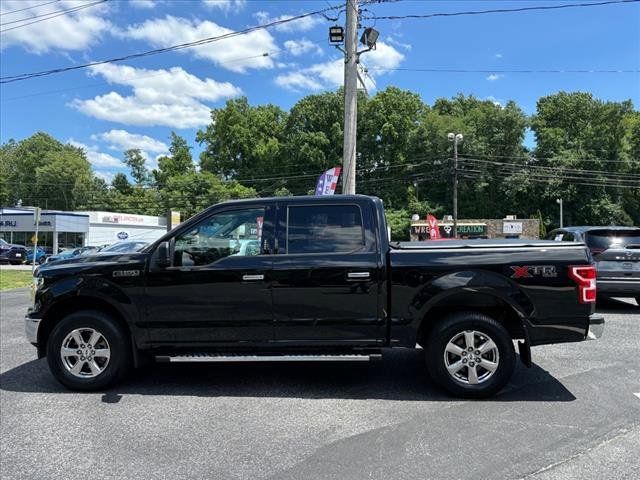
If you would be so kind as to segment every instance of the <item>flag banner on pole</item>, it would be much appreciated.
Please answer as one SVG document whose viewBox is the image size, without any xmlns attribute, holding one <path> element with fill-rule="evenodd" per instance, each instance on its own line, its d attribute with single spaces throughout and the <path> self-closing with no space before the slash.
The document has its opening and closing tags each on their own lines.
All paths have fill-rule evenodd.
<svg viewBox="0 0 640 480">
<path fill-rule="evenodd" d="M 332 195 L 335 193 L 337 184 L 342 168 L 340 167 L 335 167 L 324 172 L 318 179 L 315 192 L 315 196 Z"/>
<path fill-rule="evenodd" d="M 429 226 L 429 235 L 431 240 L 437 240 L 441 239 L 438 225 L 438 222 L 435 216 L 429 214 L 427 215 L 427 219 Z"/>
</svg>

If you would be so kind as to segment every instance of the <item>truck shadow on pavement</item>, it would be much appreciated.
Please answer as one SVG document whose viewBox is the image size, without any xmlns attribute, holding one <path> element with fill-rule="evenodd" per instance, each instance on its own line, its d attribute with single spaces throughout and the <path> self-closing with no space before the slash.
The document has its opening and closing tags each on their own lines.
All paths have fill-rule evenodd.
<svg viewBox="0 0 640 480">
<path fill-rule="evenodd" d="M 629 299 L 622 299 L 601 297 L 597 301 L 597 313 L 607 314 L 619 314 L 640 316 L 640 307 L 635 304 L 633 300 Z"/>
<path fill-rule="evenodd" d="M 421 351 L 386 351 L 382 360 L 368 364 L 326 364 L 310 363 L 246 364 L 159 364 L 136 370 L 122 383 L 103 392 L 102 401 L 106 403 L 117 403 L 125 395 L 227 397 L 260 397 L 326 399 L 380 399 L 402 401 L 460 401 L 449 396 L 429 380 Z M 512 380 L 502 392 L 487 401 L 543 401 L 566 402 L 575 400 L 575 396 L 559 381 L 536 364 L 529 370 L 518 361 Z M 53 394 L 74 394 L 55 381 L 49 371 L 45 359 L 30 361 L 0 375 L 0 389 L 5 391 Z"/>
</svg>

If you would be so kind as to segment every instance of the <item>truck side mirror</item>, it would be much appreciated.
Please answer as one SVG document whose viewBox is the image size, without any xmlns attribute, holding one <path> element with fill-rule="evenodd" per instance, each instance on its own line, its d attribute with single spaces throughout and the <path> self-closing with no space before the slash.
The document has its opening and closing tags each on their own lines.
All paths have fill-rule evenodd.
<svg viewBox="0 0 640 480">
<path fill-rule="evenodd" d="M 156 260 L 155 262 L 158 267 L 165 268 L 171 265 L 169 253 L 169 242 L 163 242 L 158 245 L 156 252 Z"/>
</svg>

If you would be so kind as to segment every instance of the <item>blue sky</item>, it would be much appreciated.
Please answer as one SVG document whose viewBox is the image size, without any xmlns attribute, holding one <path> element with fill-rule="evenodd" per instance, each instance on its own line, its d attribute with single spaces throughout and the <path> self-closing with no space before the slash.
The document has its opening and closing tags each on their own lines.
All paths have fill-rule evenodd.
<svg viewBox="0 0 640 480">
<path fill-rule="evenodd" d="M 195 133 L 208 123 L 210 108 L 221 106 L 227 99 L 246 94 L 252 104 L 275 103 L 287 109 L 306 94 L 335 89 L 342 81 L 340 53 L 327 42 L 327 28 L 334 23 L 318 16 L 196 48 L 2 85 L 0 92 L 0 141 L 25 138 L 40 130 L 84 147 L 97 173 L 107 179 L 120 169 L 123 149 L 141 147 L 152 167 L 157 156 L 165 153 L 171 130 L 187 138 L 196 156 L 202 148 L 195 144 Z M 363 26 L 373 26 L 381 32 L 377 51 L 361 56 L 374 81 L 367 80 L 371 94 L 390 85 L 418 92 L 426 103 L 461 92 L 502 103 L 513 99 L 529 114 L 534 112 L 537 98 L 559 91 L 587 91 L 604 100 L 632 99 L 637 109 L 640 104 L 640 74 L 600 74 L 432 73 L 391 70 L 397 68 L 441 68 L 490 70 L 609 69 L 638 70 L 640 66 L 640 3 L 547 11 L 409 20 L 363 20 Z M 336 1 L 166 0 L 112 0 L 24 27 L 16 20 L 85 5 L 93 0 L 0 0 L 2 30 L 19 27 L 0 34 L 2 76 L 69 66 L 196 40 L 341 3 Z M 576 0 L 516 1 L 405 1 L 365 5 L 367 16 L 405 15 L 572 3 Z M 32 7 L 21 12 L 5 13 Z"/>
</svg>

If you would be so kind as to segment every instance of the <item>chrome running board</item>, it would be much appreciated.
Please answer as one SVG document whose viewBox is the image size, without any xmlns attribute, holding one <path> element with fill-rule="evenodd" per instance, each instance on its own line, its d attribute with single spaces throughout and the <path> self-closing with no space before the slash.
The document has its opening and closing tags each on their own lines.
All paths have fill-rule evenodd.
<svg viewBox="0 0 640 480">
<path fill-rule="evenodd" d="M 241 355 L 227 354 L 223 355 L 201 354 L 187 354 L 171 356 L 163 355 L 156 356 L 155 360 L 160 363 L 192 363 L 196 362 L 217 363 L 237 363 L 260 362 L 366 362 L 381 359 L 381 353 L 371 354 L 315 355 L 308 354 L 294 355 Z"/>
</svg>

